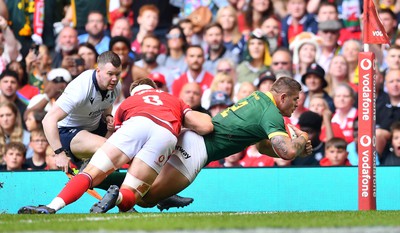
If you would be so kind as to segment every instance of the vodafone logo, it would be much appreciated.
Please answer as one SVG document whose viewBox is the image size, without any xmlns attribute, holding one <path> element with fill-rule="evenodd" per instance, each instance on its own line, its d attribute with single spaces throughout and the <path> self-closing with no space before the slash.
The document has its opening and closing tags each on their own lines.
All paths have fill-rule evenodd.
<svg viewBox="0 0 400 233">
<path fill-rule="evenodd" d="M 383 34 L 382 31 L 378 30 L 374 31 L 372 31 L 372 35 L 376 37 L 380 37 L 384 35 Z"/>
<path fill-rule="evenodd" d="M 372 141 L 370 136 L 366 135 L 363 135 L 360 139 L 360 144 L 365 147 L 369 146 L 371 145 L 371 141 Z"/>
<path fill-rule="evenodd" d="M 362 59 L 360 63 L 360 67 L 364 70 L 369 70 L 372 66 L 372 61 L 370 59 L 366 58 Z"/>
</svg>

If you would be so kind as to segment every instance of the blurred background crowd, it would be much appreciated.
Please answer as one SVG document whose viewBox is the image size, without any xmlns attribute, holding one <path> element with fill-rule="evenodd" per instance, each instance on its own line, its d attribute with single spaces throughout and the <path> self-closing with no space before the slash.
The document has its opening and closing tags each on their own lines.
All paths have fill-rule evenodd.
<svg viewBox="0 0 400 233">
<path fill-rule="evenodd" d="M 363 2 L 358 0 L 13 0 L 0 0 L 0 170 L 23 170 L 56 169 L 53 150 L 49 147 L 40 122 L 68 83 L 85 70 L 95 69 L 98 54 L 110 50 L 119 55 L 122 62 L 121 84 L 123 90 L 114 105 L 114 111 L 128 95 L 131 81 L 146 77 L 155 81 L 159 88 L 183 99 L 193 109 L 214 115 L 257 90 L 268 93 L 273 82 L 280 77 L 289 76 L 297 80 L 303 88 L 296 111 L 286 121 L 309 133 L 314 149 L 312 156 L 287 161 L 262 155 L 252 146 L 223 160 L 210 163 L 208 167 L 330 166 L 358 166 L 357 148 L 358 126 L 357 102 L 358 84 L 358 53 L 362 51 L 362 24 Z M 376 132 L 377 138 L 377 165 L 400 165 L 400 35 L 397 27 L 400 17 L 400 0 L 376 0 L 378 14 L 391 41 L 390 45 L 370 45 L 378 60 L 376 80 L 377 98 Z"/>
</svg>

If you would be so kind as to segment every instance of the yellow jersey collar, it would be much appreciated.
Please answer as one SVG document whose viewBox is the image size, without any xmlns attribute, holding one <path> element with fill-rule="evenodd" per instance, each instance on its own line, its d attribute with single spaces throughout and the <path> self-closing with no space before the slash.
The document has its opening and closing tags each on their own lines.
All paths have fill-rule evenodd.
<svg viewBox="0 0 400 233">
<path fill-rule="evenodd" d="M 271 100 L 276 107 L 277 105 L 275 101 L 271 92 L 264 92 L 264 94 L 266 94 Z"/>
</svg>

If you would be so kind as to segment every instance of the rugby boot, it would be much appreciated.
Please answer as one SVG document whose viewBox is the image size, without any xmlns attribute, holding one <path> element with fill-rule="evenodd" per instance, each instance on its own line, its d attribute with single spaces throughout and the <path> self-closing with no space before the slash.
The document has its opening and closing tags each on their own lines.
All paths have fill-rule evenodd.
<svg viewBox="0 0 400 233">
<path fill-rule="evenodd" d="M 44 205 L 40 205 L 38 206 L 25 206 L 21 208 L 18 210 L 18 214 L 55 214 L 56 212 L 55 210 Z"/>
<path fill-rule="evenodd" d="M 187 206 L 193 202 L 194 200 L 195 199 L 191 198 L 182 197 L 178 195 L 173 195 L 159 202 L 158 201 L 157 208 L 161 211 L 163 211 L 165 209 L 167 210 L 174 207 L 178 208 Z"/>
<path fill-rule="evenodd" d="M 107 192 L 100 201 L 94 204 L 90 210 L 90 213 L 105 213 L 109 210 L 115 207 L 116 202 L 119 194 L 119 190 L 118 186 L 114 185 L 112 185 L 108 188 Z"/>
</svg>

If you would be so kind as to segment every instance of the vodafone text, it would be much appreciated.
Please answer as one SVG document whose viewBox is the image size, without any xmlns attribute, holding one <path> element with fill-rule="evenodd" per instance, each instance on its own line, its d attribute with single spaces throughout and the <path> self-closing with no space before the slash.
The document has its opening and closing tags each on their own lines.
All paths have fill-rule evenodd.
<svg viewBox="0 0 400 233">
<path fill-rule="evenodd" d="M 376 180 L 372 178 L 375 177 L 375 169 L 371 170 L 373 171 L 372 177 L 371 177 L 370 173 L 371 167 L 369 162 L 369 155 L 370 151 L 371 150 L 367 149 L 361 153 L 362 164 L 361 162 L 362 170 L 361 179 L 362 187 L 362 191 L 361 193 L 362 197 L 368 197 L 369 193 L 368 191 L 369 189 L 370 180 L 372 179 L 373 181 L 373 188 L 372 193 L 375 198 L 376 194 Z M 370 148 L 371 144 L 371 143 L 376 140 L 371 139 L 371 137 L 367 135 L 364 135 L 360 137 L 359 142 L 362 147 L 366 148 Z M 374 165 L 376 162 L 376 151 L 374 151 L 372 156 L 373 162 Z"/>
<path fill-rule="evenodd" d="M 361 105 L 362 110 L 361 119 L 365 121 L 371 120 L 370 117 L 370 107 L 372 103 L 373 97 L 373 95 L 372 91 L 369 86 L 370 86 L 371 78 L 369 73 L 366 73 L 366 74 L 362 76 L 361 82 L 362 90 L 362 107 Z M 360 63 L 360 68 L 364 70 L 368 70 L 371 69 L 373 62 L 365 57 Z M 372 78 L 375 78 L 375 74 L 374 77 Z"/>
<path fill-rule="evenodd" d="M 372 31 L 372 35 L 378 37 L 382 37 L 383 36 L 383 32 L 379 30 L 375 30 L 377 31 Z"/>
<path fill-rule="evenodd" d="M 359 132 L 359 139 L 361 162 L 360 164 L 361 168 L 361 196 L 365 198 L 369 196 L 372 190 L 372 195 L 374 198 L 376 193 L 375 174 L 372 174 L 376 171 L 372 167 L 375 163 L 376 152 L 374 151 L 375 145 L 375 138 L 369 135 L 374 135 L 374 129 L 368 129 L 365 131 Z M 373 125 L 376 118 L 375 109 L 375 80 L 376 76 L 375 72 L 376 68 L 373 59 L 363 58 L 360 63 L 360 68 L 363 74 L 360 81 L 362 97 L 361 95 L 361 115 L 360 119 L 359 124 L 368 125 Z M 371 180 L 373 181 L 371 185 Z"/>
</svg>

